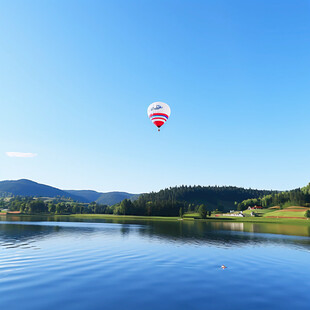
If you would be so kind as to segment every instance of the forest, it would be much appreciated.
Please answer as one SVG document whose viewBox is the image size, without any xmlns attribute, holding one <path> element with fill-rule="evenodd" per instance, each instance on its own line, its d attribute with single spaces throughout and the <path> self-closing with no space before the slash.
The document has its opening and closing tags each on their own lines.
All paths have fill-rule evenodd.
<svg viewBox="0 0 310 310">
<path fill-rule="evenodd" d="M 109 206 L 93 203 L 82 203 L 74 202 L 68 199 L 67 201 L 61 201 L 62 199 L 45 200 L 40 198 L 32 197 L 26 197 L 17 196 L 9 198 L 4 198 L 0 199 L 0 209 L 7 209 L 10 211 L 20 211 L 21 213 L 30 214 L 46 213 L 53 214 L 113 214 L 113 208 Z"/>
<path fill-rule="evenodd" d="M 310 182 L 307 186 L 288 191 L 279 192 L 265 195 L 262 197 L 247 199 L 239 203 L 237 209 L 240 211 L 247 209 L 250 206 L 261 206 L 265 208 L 276 206 L 283 208 L 291 206 L 299 206 L 310 207 Z"/>
<path fill-rule="evenodd" d="M 216 210 L 223 211 L 233 208 L 237 208 L 238 204 L 248 199 L 261 199 L 267 195 L 271 195 L 277 192 L 241 188 L 229 186 L 210 186 L 206 187 L 198 186 L 181 186 L 179 187 L 173 187 L 162 190 L 156 193 L 154 192 L 140 195 L 138 199 L 133 201 L 129 199 L 125 199 L 121 202 L 112 206 L 103 205 L 95 202 L 89 203 L 84 203 L 76 202 L 70 199 L 63 201 L 59 198 L 49 199 L 46 200 L 39 197 L 21 197 L 17 196 L 13 197 L 0 199 L 0 208 L 12 211 L 18 211 L 28 214 L 40 213 L 59 214 L 106 214 L 129 215 L 156 216 L 178 216 L 187 212 L 198 212 L 202 214 L 209 214 L 208 212 Z"/>
</svg>

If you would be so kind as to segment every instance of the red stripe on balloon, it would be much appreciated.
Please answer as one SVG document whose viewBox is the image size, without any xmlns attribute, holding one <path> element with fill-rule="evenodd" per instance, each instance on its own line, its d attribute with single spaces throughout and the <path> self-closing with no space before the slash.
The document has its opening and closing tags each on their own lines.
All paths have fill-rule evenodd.
<svg viewBox="0 0 310 310">
<path fill-rule="evenodd" d="M 161 120 L 165 122 L 166 122 L 166 119 L 164 118 L 158 117 L 154 117 L 152 120 L 152 121 L 157 120 Z"/>
</svg>

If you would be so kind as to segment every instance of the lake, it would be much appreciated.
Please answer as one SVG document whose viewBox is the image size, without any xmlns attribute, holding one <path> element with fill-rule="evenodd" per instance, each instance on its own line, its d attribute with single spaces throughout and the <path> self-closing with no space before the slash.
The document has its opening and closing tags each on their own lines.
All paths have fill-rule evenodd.
<svg viewBox="0 0 310 310">
<path fill-rule="evenodd" d="M 87 222 L 73 222 L 67 217 L 24 217 L 21 222 L 18 216 L 9 221 L 5 218 L 0 219 L 0 309 L 41 309 L 217 309 L 245 309 L 249 310 L 264 309 L 309 309 L 310 297 L 310 227 L 275 224 L 260 224 L 219 222 L 175 221 L 106 220 Z M 226 269 L 221 269 L 221 265 L 226 265 Z"/>
</svg>

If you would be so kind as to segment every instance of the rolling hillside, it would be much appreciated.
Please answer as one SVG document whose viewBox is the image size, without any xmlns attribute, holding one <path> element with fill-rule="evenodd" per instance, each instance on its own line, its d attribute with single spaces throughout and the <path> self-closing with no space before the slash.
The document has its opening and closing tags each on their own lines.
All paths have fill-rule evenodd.
<svg viewBox="0 0 310 310">
<path fill-rule="evenodd" d="M 0 181 L 0 197 L 10 194 L 14 196 L 23 196 L 46 197 L 61 197 L 70 198 L 75 201 L 87 203 L 94 202 L 94 201 L 101 204 L 112 205 L 120 202 L 124 199 L 134 199 L 140 195 L 131 194 L 126 192 L 112 192 L 102 193 L 91 190 L 63 190 L 50 186 L 38 183 L 30 180 L 24 179 L 19 180 L 12 180 Z"/>
<path fill-rule="evenodd" d="M 56 197 L 58 196 L 63 197 L 70 198 L 77 201 L 83 202 L 87 202 L 85 198 L 67 192 L 54 187 L 38 183 L 30 180 L 24 179 L 18 180 L 12 180 L 0 181 L 0 193 L 9 193 L 15 196 L 23 196 L 46 197 Z"/>
<path fill-rule="evenodd" d="M 136 199 L 139 195 L 129 193 L 125 192 L 116 192 L 118 191 L 112 192 L 102 193 L 90 190 L 68 190 L 67 192 L 71 194 L 77 195 L 87 200 L 87 202 L 94 202 L 94 201 L 100 204 L 109 205 L 113 205 L 120 202 L 125 199 Z"/>
<path fill-rule="evenodd" d="M 118 203 L 125 199 L 129 199 L 134 200 L 138 198 L 139 196 L 139 194 L 132 194 L 125 192 L 110 192 L 106 193 L 102 193 L 102 195 L 95 201 L 101 204 L 114 205 L 112 204 Z"/>
<path fill-rule="evenodd" d="M 218 187 L 214 186 L 203 187 L 199 186 L 184 186 L 165 189 L 155 193 L 137 195 L 125 192 L 110 192 L 104 193 L 91 190 L 63 190 L 25 179 L 10 181 L 0 181 L 0 195 L 6 193 L 11 193 L 12 195 L 42 197 L 55 197 L 59 196 L 73 199 L 75 201 L 87 203 L 94 202 L 106 205 L 113 205 L 120 202 L 125 199 L 136 200 L 136 205 L 143 206 L 150 201 L 155 202 L 162 201 L 181 202 L 189 204 L 205 204 L 212 209 L 227 210 L 236 207 L 235 203 L 250 198 L 256 198 L 261 197 L 267 194 L 276 193 L 272 191 L 267 191 L 241 188 L 229 186 Z"/>
<path fill-rule="evenodd" d="M 97 192 L 92 190 L 66 190 L 66 192 L 73 195 L 78 195 L 76 196 L 82 197 L 88 202 L 92 202 L 97 201 L 97 200 L 101 195 L 102 193 Z"/>
</svg>

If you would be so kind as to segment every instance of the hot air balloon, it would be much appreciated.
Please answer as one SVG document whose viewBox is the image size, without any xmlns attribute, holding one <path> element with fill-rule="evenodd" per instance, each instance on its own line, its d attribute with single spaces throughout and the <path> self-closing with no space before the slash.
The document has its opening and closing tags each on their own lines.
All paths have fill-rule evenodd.
<svg viewBox="0 0 310 310">
<path fill-rule="evenodd" d="M 147 112 L 148 116 L 153 123 L 154 125 L 158 127 L 158 131 L 160 131 L 160 127 L 167 121 L 169 117 L 171 112 L 170 108 L 166 103 L 160 102 L 155 102 L 150 105 L 149 106 Z"/>
</svg>

